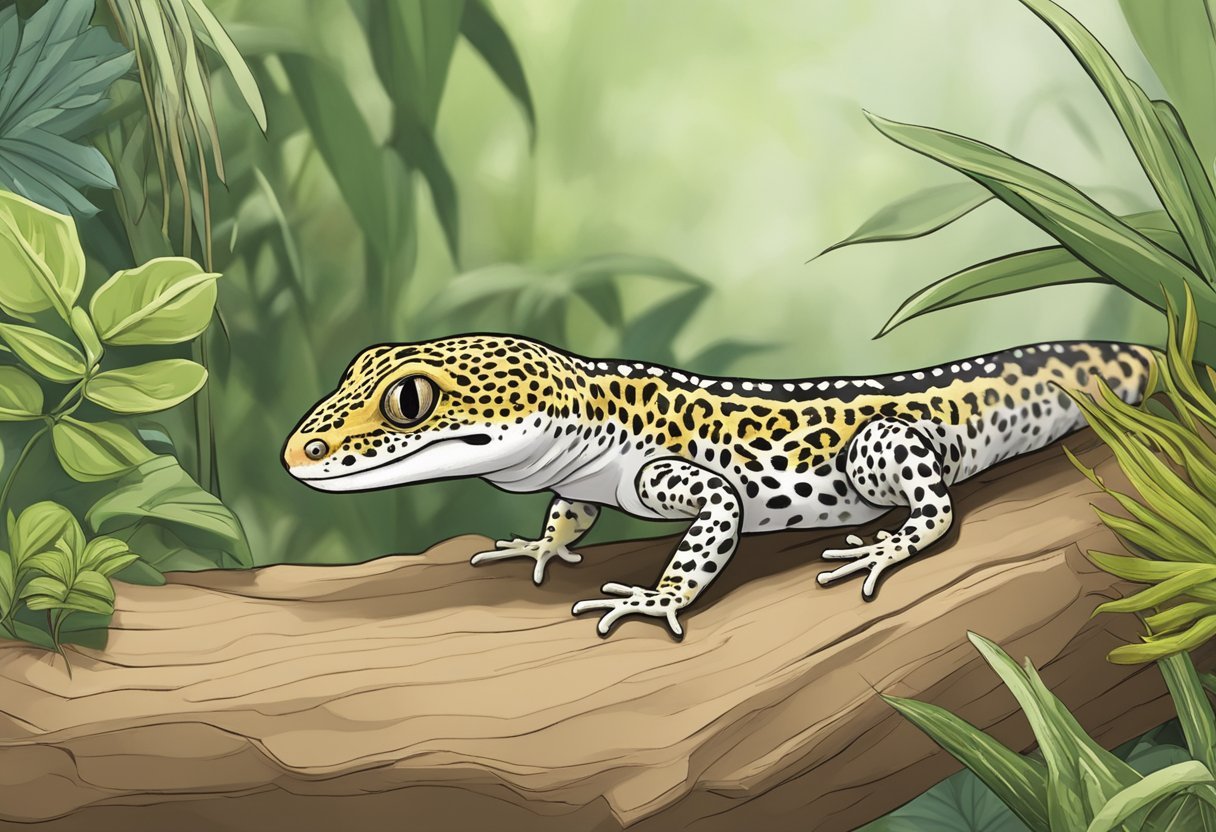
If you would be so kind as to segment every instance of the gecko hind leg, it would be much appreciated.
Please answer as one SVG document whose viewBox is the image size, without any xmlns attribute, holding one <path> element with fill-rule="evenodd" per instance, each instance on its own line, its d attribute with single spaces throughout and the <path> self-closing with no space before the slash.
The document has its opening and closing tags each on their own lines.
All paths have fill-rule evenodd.
<svg viewBox="0 0 1216 832">
<path fill-rule="evenodd" d="M 880 577 L 887 568 L 909 559 L 943 536 L 949 530 L 952 520 L 952 504 L 943 474 L 941 462 L 929 440 L 905 422 L 891 419 L 879 419 L 867 423 L 849 442 L 846 473 L 853 487 L 867 502 L 884 507 L 909 506 L 907 520 L 896 532 L 879 531 L 874 543 L 866 544 L 854 534 L 845 539 L 851 548 L 825 550 L 821 555 L 828 560 L 849 559 L 849 563 L 818 575 L 817 582 L 823 585 L 857 573 L 867 572 L 862 588 L 863 599 L 870 600 L 874 597 Z"/>
<path fill-rule="evenodd" d="M 496 549 L 475 554 L 470 561 L 473 566 L 505 559 L 527 557 L 535 560 L 532 577 L 534 584 L 539 585 L 543 582 L 548 563 L 555 557 L 567 563 L 574 564 L 581 562 L 583 556 L 567 548 L 578 541 L 590 528 L 598 516 L 600 507 L 592 503 L 574 502 L 558 497 L 553 500 L 549 507 L 543 536 L 534 540 L 520 538 L 496 541 Z"/>
</svg>

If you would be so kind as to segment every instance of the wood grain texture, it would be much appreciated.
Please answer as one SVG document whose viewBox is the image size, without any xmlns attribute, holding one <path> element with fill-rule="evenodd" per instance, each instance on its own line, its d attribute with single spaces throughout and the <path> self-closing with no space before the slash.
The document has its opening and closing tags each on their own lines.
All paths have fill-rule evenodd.
<svg viewBox="0 0 1216 832">
<path fill-rule="evenodd" d="M 606 641 L 595 637 L 593 617 L 573 619 L 569 607 L 608 580 L 649 584 L 662 572 L 672 539 L 588 547 L 580 567 L 554 564 L 543 587 L 533 587 L 523 560 L 472 568 L 466 561 L 486 540 L 456 537 L 419 556 L 392 556 L 352 567 L 277 566 L 252 571 L 179 574 L 159 588 L 120 585 L 110 642 L 104 651 L 71 650 L 72 678 L 58 657 L 7 642 L 0 646 L 0 826 L 63 830 L 265 829 L 586 830 L 849 830 L 896 807 L 958 766 L 883 703 L 875 692 L 922 698 L 952 710 L 1020 749 L 1032 738 L 1013 701 L 964 638 L 971 629 L 1032 660 L 1082 723 L 1110 747 L 1173 716 L 1157 670 L 1111 666 L 1103 655 L 1138 631 L 1131 616 L 1089 617 L 1097 603 L 1128 591 L 1081 556 L 1084 548 L 1119 550 L 1089 505 L 1102 500 L 1055 447 L 1000 467 L 959 489 L 963 526 L 946 546 L 893 573 L 872 603 L 861 602 L 859 581 L 818 588 L 819 552 L 844 533 L 782 533 L 748 538 L 725 575 L 684 620 L 689 635 L 677 644 L 655 623 L 627 618 Z M 1107 476 L 1118 478 L 1107 451 L 1084 433 L 1067 441 Z"/>
</svg>

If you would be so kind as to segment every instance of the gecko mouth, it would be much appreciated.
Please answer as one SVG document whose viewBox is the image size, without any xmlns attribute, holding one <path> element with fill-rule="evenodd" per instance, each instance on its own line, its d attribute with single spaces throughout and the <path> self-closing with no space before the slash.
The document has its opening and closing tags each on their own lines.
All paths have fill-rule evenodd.
<svg viewBox="0 0 1216 832">
<path fill-rule="evenodd" d="M 293 474 L 299 481 L 307 482 L 330 481 L 367 473 L 405 460 L 424 450 L 436 447 L 445 443 L 462 442 L 471 445 L 480 446 L 488 444 L 493 440 L 486 434 L 472 434 L 467 436 L 443 438 L 422 445 L 405 455 L 391 458 L 372 466 L 355 470 L 323 476 L 314 476 L 310 477 Z"/>
</svg>

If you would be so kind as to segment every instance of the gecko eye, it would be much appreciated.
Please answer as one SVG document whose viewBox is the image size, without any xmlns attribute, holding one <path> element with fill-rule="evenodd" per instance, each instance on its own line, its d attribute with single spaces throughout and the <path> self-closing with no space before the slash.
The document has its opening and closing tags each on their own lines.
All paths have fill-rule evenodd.
<svg viewBox="0 0 1216 832">
<path fill-rule="evenodd" d="M 415 375 L 400 380 L 391 385 L 385 393 L 381 408 L 384 415 L 391 423 L 400 427 L 412 427 L 427 417 L 433 408 L 437 397 L 435 384 L 423 376 Z"/>
</svg>

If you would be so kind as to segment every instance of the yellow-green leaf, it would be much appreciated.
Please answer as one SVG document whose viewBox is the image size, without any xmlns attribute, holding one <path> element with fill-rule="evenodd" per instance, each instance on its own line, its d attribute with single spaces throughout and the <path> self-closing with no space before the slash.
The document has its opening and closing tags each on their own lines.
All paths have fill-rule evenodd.
<svg viewBox="0 0 1216 832">
<path fill-rule="evenodd" d="M 17 317 L 22 317 L 54 307 L 64 319 L 78 296 L 84 281 L 85 259 L 73 220 L 8 191 L 0 191 L 0 281 L 0 309 Z"/>
<path fill-rule="evenodd" d="M 167 257 L 152 260 L 139 267 L 117 272 L 97 290 L 90 303 L 90 314 L 102 342 L 119 345 L 155 345 L 179 343 L 193 339 L 203 332 L 210 322 L 217 297 L 216 282 L 218 274 L 204 272 L 198 264 L 187 258 Z"/>
<path fill-rule="evenodd" d="M 37 382 L 21 369 L 13 366 L 0 366 L 0 422 L 11 421 L 27 421 L 41 416 L 43 405 L 43 393 Z"/>
<path fill-rule="evenodd" d="M 59 383 L 73 383 L 83 377 L 86 369 L 85 358 L 77 348 L 53 335 L 33 327 L 11 324 L 0 324 L 0 336 L 19 359 L 36 372 L 46 378 Z"/>
<path fill-rule="evenodd" d="M 196 393 L 206 381 L 207 372 L 201 364 L 185 359 L 165 359 L 127 368 L 100 373 L 87 382 L 84 393 L 87 399 L 117 413 L 138 414 L 160 411 L 181 403 Z"/>
<path fill-rule="evenodd" d="M 115 423 L 87 423 L 68 416 L 55 424 L 52 435 L 56 455 L 65 471 L 73 478 L 82 482 L 101 481 L 119 476 L 153 457 L 152 452 L 147 449 L 129 429 Z"/>
</svg>

